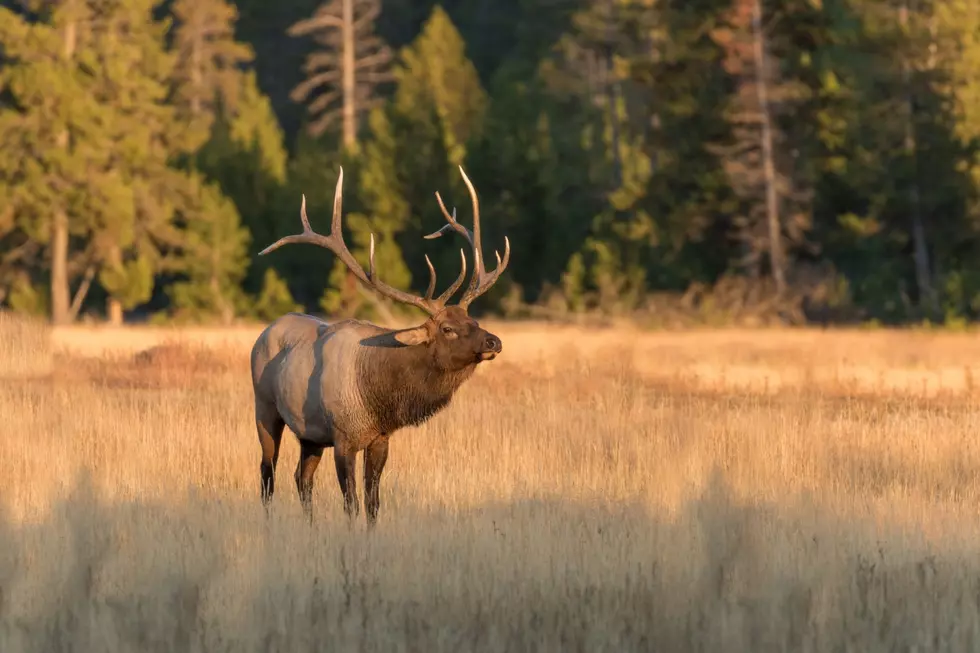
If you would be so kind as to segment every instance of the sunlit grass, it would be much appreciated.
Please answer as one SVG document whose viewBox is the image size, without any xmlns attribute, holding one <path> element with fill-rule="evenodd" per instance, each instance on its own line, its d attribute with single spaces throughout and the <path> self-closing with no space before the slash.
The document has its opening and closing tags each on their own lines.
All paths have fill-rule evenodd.
<svg viewBox="0 0 980 653">
<path fill-rule="evenodd" d="M 0 441 L 5 467 L 0 546 L 0 651 L 424 650 L 428 651 L 603 650 L 976 650 L 980 625 L 980 422 L 971 385 L 949 379 L 935 389 L 887 384 L 898 373 L 937 380 L 942 370 L 968 370 L 980 346 L 957 336 L 793 332 L 723 334 L 634 334 L 500 325 L 505 355 L 479 371 L 449 408 L 423 427 L 397 433 L 383 483 L 380 525 L 372 532 L 347 525 L 329 455 L 317 474 L 313 528 L 303 520 L 292 479 L 298 446 L 286 435 L 271 516 L 259 503 L 259 450 L 253 424 L 247 358 L 252 332 L 207 340 L 130 330 L 131 348 L 105 346 L 97 359 L 65 346 L 78 332 L 55 333 L 55 357 L 44 374 L 6 375 L 0 383 L 0 412 L 11 427 Z M 862 384 L 820 370 L 872 369 Z M 19 350 L 46 346 L 23 340 Z M 113 338 L 94 330 L 86 338 Z"/>
</svg>

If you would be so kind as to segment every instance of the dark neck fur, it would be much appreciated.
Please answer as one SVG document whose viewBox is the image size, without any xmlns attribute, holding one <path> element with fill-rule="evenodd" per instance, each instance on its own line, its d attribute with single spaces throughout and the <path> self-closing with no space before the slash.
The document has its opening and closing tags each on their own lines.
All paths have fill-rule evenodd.
<svg viewBox="0 0 980 653">
<path fill-rule="evenodd" d="M 408 347 L 363 346 L 359 352 L 357 368 L 357 374 L 360 393 L 380 432 L 387 434 L 405 426 L 421 424 L 447 405 L 456 391 L 472 374 L 475 369 L 475 364 L 456 372 L 446 372 L 437 368 L 427 347 L 419 345 Z"/>
</svg>

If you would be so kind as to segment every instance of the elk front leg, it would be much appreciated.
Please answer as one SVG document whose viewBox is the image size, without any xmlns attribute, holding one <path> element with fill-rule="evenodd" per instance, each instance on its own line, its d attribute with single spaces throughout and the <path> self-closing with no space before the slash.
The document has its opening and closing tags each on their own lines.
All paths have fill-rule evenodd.
<svg viewBox="0 0 980 653">
<path fill-rule="evenodd" d="M 322 456 L 323 446 L 301 441 L 301 447 L 300 456 L 295 475 L 297 489 L 304 512 L 312 523 L 312 495 L 314 475 Z"/>
<path fill-rule="evenodd" d="M 336 442 L 333 450 L 338 481 L 344 497 L 344 509 L 349 518 L 354 519 L 359 513 L 357 497 L 355 469 L 357 451 L 352 447 L 346 446 Z"/>
<path fill-rule="evenodd" d="M 380 482 L 382 473 L 388 457 L 388 443 L 390 438 L 386 435 L 382 435 L 373 441 L 365 451 L 364 470 L 365 494 L 364 500 L 366 513 L 369 526 L 373 526 L 376 521 L 380 505 Z"/>
</svg>

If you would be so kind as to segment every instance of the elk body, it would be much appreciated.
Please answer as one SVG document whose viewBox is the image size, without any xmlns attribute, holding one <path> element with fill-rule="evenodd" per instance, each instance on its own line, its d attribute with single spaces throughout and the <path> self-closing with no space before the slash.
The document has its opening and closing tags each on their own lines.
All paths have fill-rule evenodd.
<svg viewBox="0 0 980 653">
<path fill-rule="evenodd" d="M 421 424 L 446 406 L 479 363 L 493 359 L 502 349 L 501 339 L 485 330 L 467 314 L 469 304 L 494 284 L 509 262 L 510 244 L 505 237 L 505 252 L 492 273 L 486 273 L 482 259 L 478 200 L 474 187 L 460 167 L 473 204 L 473 232 L 458 223 L 435 193 L 447 224 L 425 238 L 435 238 L 454 230 L 468 241 L 473 253 L 474 271 L 466 291 L 457 306 L 446 303 L 462 284 L 466 273 L 466 257 L 461 249 L 462 270 L 455 282 L 434 300 L 435 270 L 426 256 L 431 278 L 425 297 L 417 296 L 392 288 L 377 278 L 374 266 L 374 242 L 372 234 L 369 271 L 365 273 L 344 244 L 341 225 L 343 169 L 337 181 L 330 235 L 314 233 L 307 219 L 304 196 L 301 208 L 302 233 L 284 237 L 259 253 L 263 255 L 289 243 L 311 243 L 328 249 L 344 262 L 361 283 L 383 296 L 421 308 L 431 316 L 423 324 L 397 331 L 355 319 L 330 324 L 308 315 L 290 313 L 271 323 L 258 338 L 250 354 L 256 423 L 262 455 L 260 468 L 262 501 L 267 506 L 274 493 L 276 469 L 284 426 L 288 426 L 300 442 L 300 457 L 294 477 L 304 512 L 311 518 L 313 480 L 325 448 L 331 448 L 346 514 L 353 519 L 359 512 L 355 474 L 356 454 L 364 452 L 365 509 L 369 523 L 375 522 L 379 508 L 380 479 L 388 456 L 389 436 L 402 427 Z"/>
</svg>

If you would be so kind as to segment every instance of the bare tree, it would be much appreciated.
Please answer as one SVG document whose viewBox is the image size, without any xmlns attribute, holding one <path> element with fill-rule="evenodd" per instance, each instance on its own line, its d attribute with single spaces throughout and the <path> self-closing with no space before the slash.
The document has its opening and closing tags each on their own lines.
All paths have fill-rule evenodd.
<svg viewBox="0 0 980 653">
<path fill-rule="evenodd" d="M 765 184 L 767 224 L 768 229 L 770 264 L 778 294 L 783 294 L 786 288 L 779 210 L 779 202 L 773 153 L 772 121 L 768 97 L 766 73 L 766 48 L 765 35 L 762 24 L 762 7 L 761 0 L 754 0 L 752 18 L 753 48 L 754 49 L 756 89 L 761 130 L 762 161 Z"/>
<path fill-rule="evenodd" d="M 292 91 L 291 99 L 296 102 L 308 102 L 307 108 L 312 119 L 309 125 L 309 133 L 315 136 L 320 135 L 342 117 L 344 147 L 349 148 L 355 145 L 359 116 L 376 106 L 379 100 L 373 95 L 376 85 L 392 79 L 389 67 L 392 57 L 390 49 L 374 32 L 374 23 L 381 10 L 380 0 L 331 0 L 319 7 L 312 17 L 300 21 L 289 28 L 288 34 L 293 37 L 312 35 L 321 48 L 308 55 L 304 67 L 307 78 Z"/>
<path fill-rule="evenodd" d="M 727 117 L 732 130 L 733 143 L 712 147 L 720 156 L 732 187 L 743 203 L 742 212 L 733 218 L 735 236 L 741 240 L 744 254 L 742 264 L 752 276 L 760 276 L 766 255 L 777 293 L 782 294 L 786 289 L 787 258 L 785 253 L 787 242 L 799 245 L 804 244 L 804 233 L 809 221 L 806 209 L 810 193 L 796 184 L 794 155 L 786 134 L 779 127 L 778 118 L 792 113 L 801 91 L 798 86 L 780 77 L 779 66 L 772 63 L 761 0 L 733 0 L 726 25 L 716 30 L 713 36 L 725 51 L 724 68 L 735 79 L 737 86 Z"/>
</svg>

